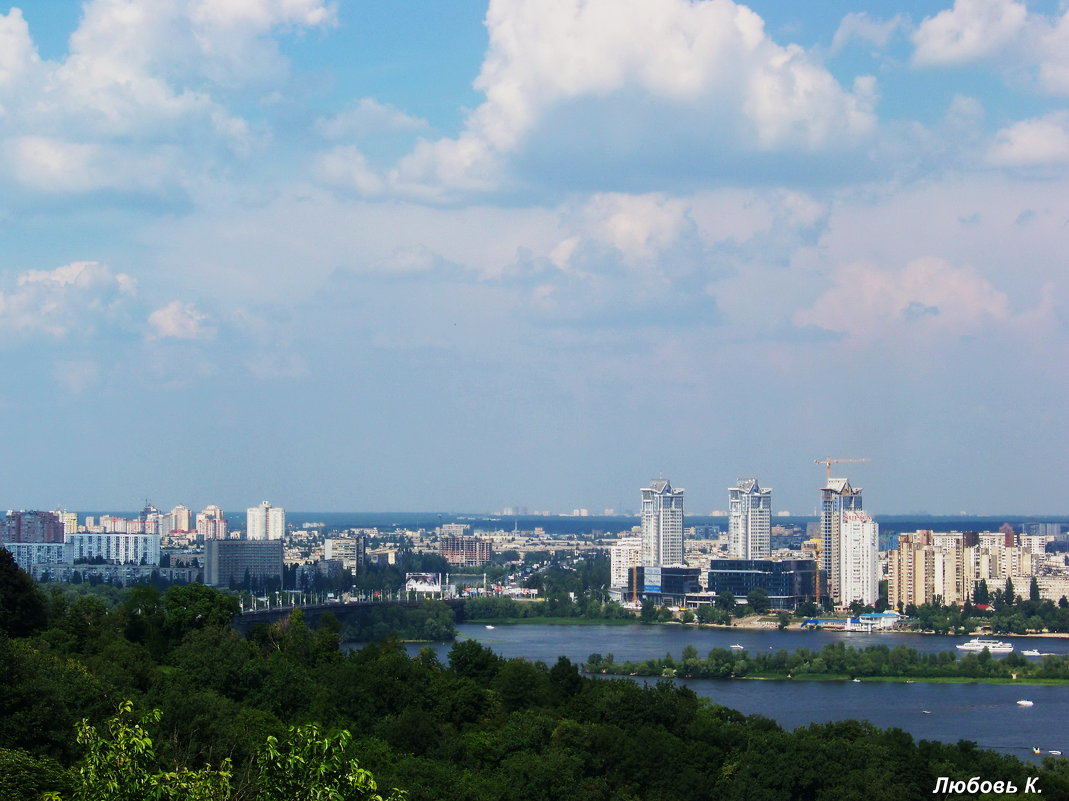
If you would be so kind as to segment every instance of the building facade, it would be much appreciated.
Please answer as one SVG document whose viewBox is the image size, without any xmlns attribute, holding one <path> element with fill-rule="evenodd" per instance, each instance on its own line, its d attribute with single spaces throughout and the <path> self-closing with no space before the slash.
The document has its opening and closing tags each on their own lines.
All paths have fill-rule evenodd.
<svg viewBox="0 0 1069 801">
<path fill-rule="evenodd" d="M 25 542 L 56 543 L 64 543 L 64 523 L 59 514 L 49 511 L 8 511 L 5 518 L 0 521 L 0 542 L 11 543 Z"/>
<path fill-rule="evenodd" d="M 844 515 L 862 511 L 862 490 L 853 488 L 846 478 L 831 478 L 822 490 L 821 519 L 821 568 L 827 577 L 826 595 L 838 605 L 842 605 L 841 598 L 841 569 L 842 563 L 840 553 L 842 523 Z"/>
<path fill-rule="evenodd" d="M 247 578 L 256 582 L 275 580 L 281 583 L 283 570 L 283 544 L 281 540 L 208 540 L 205 544 L 205 558 L 204 583 L 211 586 L 221 587 L 242 586 Z"/>
<path fill-rule="evenodd" d="M 641 537 L 622 537 L 613 545 L 609 547 L 610 557 L 610 588 L 622 588 L 628 586 L 630 573 L 637 567 L 643 564 L 643 541 Z"/>
<path fill-rule="evenodd" d="M 246 517 L 246 539 L 253 540 L 281 540 L 285 533 L 285 510 L 281 507 L 273 507 L 268 501 L 263 501 L 259 506 L 247 508 Z"/>
<path fill-rule="evenodd" d="M 210 505 L 196 515 L 195 521 L 198 538 L 202 540 L 227 539 L 228 535 L 228 526 L 221 508 L 215 505 Z"/>
<path fill-rule="evenodd" d="M 763 589 L 767 593 L 773 608 L 794 609 L 800 602 L 816 600 L 816 561 L 811 559 L 778 560 L 766 559 L 717 559 L 711 561 L 707 574 L 707 590 L 718 595 L 729 592 L 741 600 L 754 589 Z"/>
<path fill-rule="evenodd" d="M 839 591 L 836 600 L 837 605 L 845 607 L 856 601 L 866 605 L 874 604 L 879 599 L 879 571 L 878 524 L 864 511 L 850 511 L 841 514 L 839 534 Z"/>
<path fill-rule="evenodd" d="M 493 550 L 490 542 L 474 536 L 442 535 L 439 540 L 439 551 L 442 557 L 451 565 L 467 567 L 473 567 L 485 564 L 493 558 Z"/>
<path fill-rule="evenodd" d="M 647 488 L 642 489 L 641 521 L 644 564 L 649 566 L 672 565 L 682 565 L 684 561 L 683 540 L 684 506 L 684 489 L 673 489 L 668 479 L 653 479 Z"/>
<path fill-rule="evenodd" d="M 736 486 L 729 489 L 729 551 L 732 557 L 738 559 L 767 559 L 771 552 L 771 488 L 760 488 L 756 478 L 739 479 Z"/>
</svg>

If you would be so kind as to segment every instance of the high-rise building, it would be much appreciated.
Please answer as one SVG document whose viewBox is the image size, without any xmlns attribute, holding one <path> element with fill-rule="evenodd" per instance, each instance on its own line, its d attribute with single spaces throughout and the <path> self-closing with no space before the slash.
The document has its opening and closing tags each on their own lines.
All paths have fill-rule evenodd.
<svg viewBox="0 0 1069 801">
<path fill-rule="evenodd" d="M 858 510 L 842 513 L 840 524 L 839 561 L 840 559 L 838 605 L 847 606 L 858 600 L 866 605 L 874 604 L 879 599 L 879 574 L 878 525 L 866 512 Z"/>
<path fill-rule="evenodd" d="M 64 524 L 59 515 L 54 512 L 33 510 L 31 511 L 8 511 L 6 517 L 0 520 L 0 542 L 47 543 L 64 543 Z"/>
<path fill-rule="evenodd" d="M 258 506 L 247 509 L 246 539 L 253 540 L 281 540 L 285 532 L 285 510 L 280 507 L 273 507 L 268 501 L 264 501 Z"/>
<path fill-rule="evenodd" d="M 841 605 L 841 563 L 840 550 L 843 518 L 847 513 L 862 512 L 862 490 L 853 488 L 847 478 L 831 478 L 822 490 L 821 527 L 822 550 L 821 555 L 821 568 L 827 576 L 826 594 L 837 604 Z"/>
<path fill-rule="evenodd" d="M 183 505 L 178 505 L 172 509 L 169 515 L 172 528 L 167 531 L 160 531 L 161 535 L 175 531 L 186 532 L 194 529 L 191 511 L 189 508 Z"/>
<path fill-rule="evenodd" d="M 673 489 L 668 479 L 655 479 L 650 482 L 650 486 L 641 490 L 642 496 L 641 518 L 644 564 L 649 566 L 668 565 L 680 565 L 684 563 L 683 545 L 684 489 Z"/>
<path fill-rule="evenodd" d="M 732 557 L 738 559 L 765 559 L 770 556 L 771 506 L 771 488 L 760 488 L 756 478 L 740 479 L 735 487 L 729 488 L 729 548 Z"/>
<path fill-rule="evenodd" d="M 643 564 L 642 559 L 643 548 L 641 537 L 621 537 L 609 548 L 611 569 L 610 576 L 610 587 L 615 588 L 627 587 L 629 576 L 634 569 Z"/>
<path fill-rule="evenodd" d="M 220 507 L 214 505 L 210 505 L 196 515 L 196 530 L 199 538 L 206 540 L 227 539 L 227 523 Z"/>
</svg>

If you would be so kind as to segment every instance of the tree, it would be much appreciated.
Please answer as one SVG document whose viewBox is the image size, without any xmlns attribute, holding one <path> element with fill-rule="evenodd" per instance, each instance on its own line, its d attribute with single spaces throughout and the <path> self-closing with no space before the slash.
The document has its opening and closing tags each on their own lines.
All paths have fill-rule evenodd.
<svg viewBox="0 0 1069 801">
<path fill-rule="evenodd" d="M 728 591 L 722 593 L 718 593 L 715 602 L 719 608 L 730 611 L 734 609 L 736 605 L 736 600 L 734 594 Z"/>
<path fill-rule="evenodd" d="M 1029 591 L 1029 600 L 1032 602 L 1039 602 L 1041 598 L 1040 588 L 1037 579 L 1034 575 L 1031 579 Z"/>
<path fill-rule="evenodd" d="M 256 760 L 259 768 L 257 801 L 403 801 L 406 797 L 405 792 L 394 789 L 385 800 L 377 791 L 377 785 L 371 773 L 361 768 L 352 753 L 352 734 L 343 730 L 334 735 L 323 734 L 317 724 L 311 724 L 290 727 L 286 738 L 281 743 L 276 737 L 268 737 Z"/>
<path fill-rule="evenodd" d="M 44 628 L 47 624 L 45 599 L 28 573 L 19 567 L 10 551 L 5 548 L 0 548 L 0 630 L 13 637 L 26 636 Z"/>
<path fill-rule="evenodd" d="M 973 596 L 975 604 L 983 604 L 985 605 L 990 603 L 990 595 L 986 580 L 982 578 L 975 586 Z"/>
<path fill-rule="evenodd" d="M 1011 579 L 1007 578 L 1003 594 L 1003 598 L 1005 605 L 1009 606 L 1014 604 L 1016 600 L 1015 590 Z"/>
<path fill-rule="evenodd" d="M 132 702 L 127 700 L 120 704 L 116 715 L 107 721 L 107 735 L 102 735 L 85 718 L 76 726 L 78 743 L 86 748 L 86 754 L 78 766 L 74 781 L 73 801 L 202 801 L 225 801 L 231 797 L 229 760 L 224 760 L 219 770 L 206 769 L 195 771 L 183 768 L 170 772 L 162 772 L 157 769 L 155 749 L 144 725 L 159 723 L 161 712 L 157 709 L 138 717 L 134 716 Z M 44 794 L 45 801 L 61 801 L 59 793 Z"/>
<path fill-rule="evenodd" d="M 768 612 L 771 607 L 771 603 L 767 591 L 763 588 L 758 587 L 750 591 L 746 596 L 748 605 L 752 607 L 755 613 L 762 614 Z"/>
</svg>

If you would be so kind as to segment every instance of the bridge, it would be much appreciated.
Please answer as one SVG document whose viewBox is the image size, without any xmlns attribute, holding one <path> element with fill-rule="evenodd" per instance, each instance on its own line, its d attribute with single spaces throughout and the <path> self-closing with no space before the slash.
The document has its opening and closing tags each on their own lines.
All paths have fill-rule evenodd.
<svg viewBox="0 0 1069 801">
<path fill-rule="evenodd" d="M 303 610 L 305 623 L 314 629 L 323 613 L 330 612 L 344 625 L 352 615 L 373 608 L 379 608 L 388 606 L 407 607 L 419 607 L 424 603 L 424 599 L 416 600 L 357 600 L 346 602 L 339 601 L 278 606 L 245 611 L 232 619 L 232 626 L 244 635 L 257 623 L 272 624 L 285 619 L 296 609 Z M 465 599 L 431 599 L 441 601 L 453 609 L 454 613 L 463 608 Z"/>
</svg>

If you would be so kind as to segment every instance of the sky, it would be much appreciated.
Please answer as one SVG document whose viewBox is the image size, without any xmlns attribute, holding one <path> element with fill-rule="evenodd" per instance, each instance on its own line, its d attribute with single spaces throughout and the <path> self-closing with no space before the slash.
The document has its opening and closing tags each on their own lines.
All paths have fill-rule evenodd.
<svg viewBox="0 0 1069 801">
<path fill-rule="evenodd" d="M 343 0 L 0 0 L 0 412 L 3 420 L 0 507 L 89 509 L 219 505 L 231 512 L 266 500 L 299 511 L 447 511 L 636 509 L 641 486 L 658 476 L 686 489 L 688 512 L 724 509 L 728 486 L 748 475 L 773 488 L 774 509 L 806 515 L 818 504 L 825 457 L 870 459 L 833 467 L 865 490 L 866 508 L 879 513 L 1067 514 L 1069 431 L 1069 3 L 1008 0 L 735 3 L 730 0 Z"/>
</svg>

